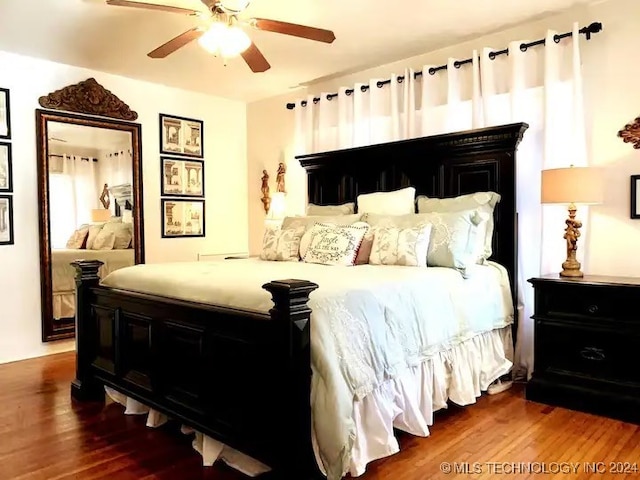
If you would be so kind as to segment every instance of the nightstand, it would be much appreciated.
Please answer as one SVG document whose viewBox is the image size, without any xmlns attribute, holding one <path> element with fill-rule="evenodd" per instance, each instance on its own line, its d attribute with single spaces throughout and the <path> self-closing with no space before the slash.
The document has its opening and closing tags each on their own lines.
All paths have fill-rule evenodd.
<svg viewBox="0 0 640 480">
<path fill-rule="evenodd" d="M 526 388 L 526 399 L 607 416 L 640 424 L 640 278 L 596 276 L 586 276 L 580 279 L 565 279 L 556 275 L 529 279 L 535 291 L 534 322 L 535 327 L 534 370 L 533 375 Z"/>
</svg>

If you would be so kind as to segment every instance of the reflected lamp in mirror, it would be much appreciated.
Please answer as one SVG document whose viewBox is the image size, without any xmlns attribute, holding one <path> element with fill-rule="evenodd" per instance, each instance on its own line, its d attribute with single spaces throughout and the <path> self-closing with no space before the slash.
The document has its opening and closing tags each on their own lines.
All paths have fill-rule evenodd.
<svg viewBox="0 0 640 480">
<path fill-rule="evenodd" d="M 91 214 L 91 218 L 92 222 L 96 223 L 100 223 L 107 222 L 111 217 L 111 211 L 107 209 L 92 209 Z"/>
<path fill-rule="evenodd" d="M 543 170 L 541 180 L 541 203 L 546 204 L 563 204 L 568 205 L 569 217 L 565 221 L 564 238 L 566 242 L 567 257 L 562 266 L 561 277 L 583 277 L 580 262 L 576 260 L 577 243 L 582 225 L 581 221 L 576 219 L 576 204 L 587 205 L 601 204 L 603 200 L 603 194 L 602 173 L 600 169 L 592 167 L 572 167 Z"/>
<path fill-rule="evenodd" d="M 271 197 L 270 207 L 267 216 L 267 220 L 274 221 L 280 221 L 284 219 L 286 212 L 286 201 L 284 192 L 274 192 Z"/>
</svg>

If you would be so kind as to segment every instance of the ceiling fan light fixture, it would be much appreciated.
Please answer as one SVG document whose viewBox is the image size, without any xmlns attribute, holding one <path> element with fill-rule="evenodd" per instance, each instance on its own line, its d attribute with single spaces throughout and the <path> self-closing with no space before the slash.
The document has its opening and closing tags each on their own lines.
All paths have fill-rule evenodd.
<svg viewBox="0 0 640 480">
<path fill-rule="evenodd" d="M 223 10 L 230 13 L 239 13 L 244 11 L 249 5 L 251 0 L 222 0 L 217 2 L 217 5 Z"/>
<path fill-rule="evenodd" d="M 211 54 L 219 55 L 225 58 L 230 58 L 238 56 L 246 50 L 251 44 L 251 40 L 245 32 L 239 27 L 219 22 L 213 22 L 209 28 L 199 39 L 200 45 Z"/>
</svg>

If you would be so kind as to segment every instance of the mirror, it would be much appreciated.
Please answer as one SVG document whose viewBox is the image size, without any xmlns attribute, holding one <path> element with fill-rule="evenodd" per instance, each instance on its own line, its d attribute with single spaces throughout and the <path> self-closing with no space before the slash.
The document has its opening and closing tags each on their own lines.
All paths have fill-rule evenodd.
<svg viewBox="0 0 640 480">
<path fill-rule="evenodd" d="M 96 259 L 102 261 L 101 276 L 123 267 L 144 262 L 142 211 L 140 125 L 131 122 L 89 117 L 70 113 L 36 110 L 38 134 L 38 182 L 40 213 L 40 239 L 42 310 L 42 340 L 49 341 L 73 337 L 75 329 L 75 270 L 69 263 L 79 259 Z"/>
</svg>

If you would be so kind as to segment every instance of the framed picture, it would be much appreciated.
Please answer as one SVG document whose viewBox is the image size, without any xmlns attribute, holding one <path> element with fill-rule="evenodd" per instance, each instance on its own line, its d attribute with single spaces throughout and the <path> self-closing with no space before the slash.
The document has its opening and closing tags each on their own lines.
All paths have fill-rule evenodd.
<svg viewBox="0 0 640 480">
<path fill-rule="evenodd" d="M 640 198 L 638 198 L 638 193 L 640 190 L 640 175 L 631 175 L 630 196 L 630 219 L 640 219 Z"/>
<path fill-rule="evenodd" d="M 181 155 L 200 158 L 204 157 L 203 132 L 203 121 L 176 116 L 160 114 L 160 153 L 170 155 Z"/>
<path fill-rule="evenodd" d="M 204 197 L 204 160 L 189 159 L 170 157 L 161 157 L 161 196 Z"/>
<path fill-rule="evenodd" d="M 11 137 L 10 105 L 10 94 L 8 89 L 0 88 L 0 139 L 10 139 Z"/>
<path fill-rule="evenodd" d="M 161 199 L 162 217 L 162 238 L 189 237 L 205 237 L 205 200 L 175 199 Z"/>
<path fill-rule="evenodd" d="M 12 197 L 9 195 L 0 195 L 0 245 L 14 245 L 13 208 Z"/>
<path fill-rule="evenodd" d="M 0 193 L 13 191 L 12 176 L 12 153 L 11 144 L 9 143 L 0 142 Z"/>
</svg>

